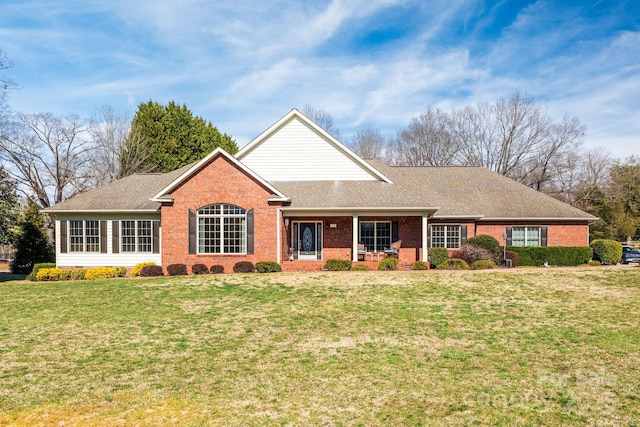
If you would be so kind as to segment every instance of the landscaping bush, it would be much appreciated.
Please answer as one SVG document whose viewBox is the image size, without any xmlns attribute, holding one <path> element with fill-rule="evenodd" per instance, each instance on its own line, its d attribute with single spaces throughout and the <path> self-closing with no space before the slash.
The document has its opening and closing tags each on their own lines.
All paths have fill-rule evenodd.
<svg viewBox="0 0 640 427">
<path fill-rule="evenodd" d="M 438 265 L 437 269 L 444 270 L 469 270 L 470 268 L 466 261 L 462 259 L 456 258 L 451 258 Z"/>
<path fill-rule="evenodd" d="M 56 281 L 60 280 L 60 276 L 63 270 L 53 267 L 55 268 L 40 268 L 37 273 L 36 278 L 37 281 Z"/>
<path fill-rule="evenodd" d="M 370 268 L 366 265 L 353 265 L 352 268 L 353 271 L 368 271 L 369 269 Z"/>
<path fill-rule="evenodd" d="M 60 280 L 63 281 L 67 281 L 72 279 L 72 271 L 74 270 L 68 269 L 62 269 L 60 276 Z"/>
<path fill-rule="evenodd" d="M 202 274 L 208 274 L 209 272 L 209 270 L 206 265 L 200 263 L 198 264 L 194 264 L 191 269 L 193 274 L 197 275 Z"/>
<path fill-rule="evenodd" d="M 86 270 L 85 279 L 88 280 L 93 280 L 114 278 L 118 276 L 115 268 L 109 267 L 93 267 L 95 268 L 90 268 Z"/>
<path fill-rule="evenodd" d="M 465 243 L 460 246 L 460 249 L 453 252 L 451 258 L 459 258 L 464 260 L 470 265 L 478 260 L 489 260 L 494 261 L 495 259 L 493 253 L 485 248 L 474 244 Z"/>
<path fill-rule="evenodd" d="M 379 271 L 392 270 L 397 270 L 398 268 L 398 264 L 399 260 L 396 258 L 389 257 L 384 259 L 380 261 L 377 268 Z"/>
<path fill-rule="evenodd" d="M 595 260 L 591 260 L 586 264 L 589 266 L 600 266 L 602 265 L 600 261 Z"/>
<path fill-rule="evenodd" d="M 85 276 L 87 270 L 83 268 L 78 268 L 71 270 L 71 279 L 74 280 L 85 280 Z"/>
<path fill-rule="evenodd" d="M 593 251 L 593 259 L 600 262 L 604 265 L 614 265 L 620 262 L 622 257 L 622 244 L 614 240 L 600 239 L 596 239 L 589 244 Z"/>
<path fill-rule="evenodd" d="M 280 272 L 282 271 L 281 266 L 277 262 L 271 261 L 260 261 L 255 264 L 255 270 L 259 273 L 267 273 Z"/>
<path fill-rule="evenodd" d="M 494 263 L 500 261 L 503 257 L 503 251 L 498 240 L 491 236 L 487 235 L 479 235 L 467 239 L 466 243 L 481 247 L 487 250 L 492 254 Z M 487 259 L 485 258 L 477 258 L 480 259 Z"/>
<path fill-rule="evenodd" d="M 167 271 L 168 275 L 172 276 L 187 275 L 187 268 L 185 264 L 181 264 L 177 263 L 179 264 L 171 264 L 167 266 Z"/>
<path fill-rule="evenodd" d="M 336 259 L 329 259 L 325 262 L 324 269 L 331 271 L 347 271 L 351 270 L 352 264 L 352 260 Z"/>
<path fill-rule="evenodd" d="M 511 260 L 511 267 L 516 268 L 519 264 L 519 257 L 517 252 L 507 250 L 506 253 L 506 259 Z"/>
<path fill-rule="evenodd" d="M 125 277 L 127 273 L 127 268 L 122 266 L 118 266 L 120 267 L 115 267 L 117 277 Z"/>
<path fill-rule="evenodd" d="M 55 268 L 57 264 L 48 262 L 46 263 L 38 263 L 34 265 L 32 270 L 26 277 L 26 279 L 32 281 L 36 281 L 37 279 L 36 277 L 39 270 L 45 268 Z"/>
<path fill-rule="evenodd" d="M 518 253 L 519 266 L 543 266 L 546 261 L 549 265 L 560 266 L 575 266 L 585 264 L 592 258 L 593 252 L 591 248 L 587 246 L 579 246 L 571 247 L 567 246 L 539 247 L 531 246 L 533 247 L 509 247 L 510 251 Z"/>
<path fill-rule="evenodd" d="M 134 277 L 141 276 L 141 270 L 146 266 L 154 266 L 157 264 L 154 262 L 142 262 L 137 264 L 132 268 L 131 272 L 131 276 Z"/>
<path fill-rule="evenodd" d="M 138 274 L 142 277 L 153 277 L 164 276 L 163 272 L 162 267 L 154 264 L 152 265 L 146 265 L 140 270 L 140 274 Z"/>
<path fill-rule="evenodd" d="M 239 261 L 234 265 L 233 270 L 236 273 L 252 273 L 255 271 L 255 267 L 253 263 L 249 261 Z"/>
<path fill-rule="evenodd" d="M 220 274 L 224 273 L 224 266 L 222 265 L 212 265 L 210 269 L 210 273 L 213 274 Z"/>
<path fill-rule="evenodd" d="M 411 267 L 412 270 L 428 270 L 429 268 L 429 266 L 424 262 L 420 260 L 418 260 L 414 262 Z"/>
<path fill-rule="evenodd" d="M 482 260 L 482 259 L 474 262 L 470 265 L 470 269 L 472 270 L 491 269 L 496 268 L 496 264 L 491 260 Z"/>
<path fill-rule="evenodd" d="M 442 247 L 436 247 L 428 249 L 428 260 L 432 268 L 436 268 L 443 262 L 449 258 L 449 253 L 447 249 Z"/>
</svg>

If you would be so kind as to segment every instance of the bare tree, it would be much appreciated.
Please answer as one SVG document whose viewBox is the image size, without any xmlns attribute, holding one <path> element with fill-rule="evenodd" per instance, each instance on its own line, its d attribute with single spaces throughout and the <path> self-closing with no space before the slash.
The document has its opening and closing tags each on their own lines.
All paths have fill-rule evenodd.
<svg viewBox="0 0 640 427">
<path fill-rule="evenodd" d="M 447 114 L 438 109 L 428 108 L 425 112 L 412 119 L 408 127 L 400 132 L 396 140 L 394 150 L 395 156 L 394 163 L 413 166 L 437 166 L 450 165 L 456 163 L 456 157 L 459 143 L 451 132 L 451 119 Z"/>
<path fill-rule="evenodd" d="M 341 135 L 338 127 L 334 123 L 333 117 L 327 112 L 322 108 L 316 108 L 306 103 L 301 112 L 328 133 L 335 138 L 339 140 Z"/>
<path fill-rule="evenodd" d="M 376 129 L 365 129 L 363 130 L 359 130 L 352 138 L 350 144 L 351 147 L 360 157 L 370 159 L 376 159 L 382 161 L 386 161 L 388 149 L 390 143 L 389 139 L 380 133 L 380 131 Z"/>
<path fill-rule="evenodd" d="M 15 83 L 9 78 L 2 74 L 0 74 L 0 137 L 7 134 L 11 126 L 9 118 L 9 106 L 7 102 L 7 91 L 16 87 Z M 12 64 L 5 54 L 0 49 L 0 71 L 10 68 Z"/>
<path fill-rule="evenodd" d="M 144 138 L 138 130 L 132 129 L 118 152 L 118 170 L 116 178 L 119 179 L 135 173 L 147 173 L 153 170 L 149 162 L 152 153 L 149 145 L 145 142 Z"/>
<path fill-rule="evenodd" d="M 82 137 L 86 130 L 83 122 L 77 115 L 59 116 L 48 113 L 37 114 L 18 114 L 16 125 L 11 133 L 0 138 L 0 159 L 5 164 L 7 172 L 19 183 L 19 188 L 25 195 L 34 194 L 43 208 L 51 206 L 87 189 L 90 165 L 90 157 L 94 147 Z"/>
<path fill-rule="evenodd" d="M 105 105 L 98 109 L 94 117 L 90 120 L 88 130 L 89 136 L 96 150 L 90 160 L 93 173 L 94 186 L 97 187 L 111 182 L 119 178 L 120 163 L 120 159 L 123 154 L 129 134 L 131 126 L 131 118 L 125 114 L 116 112 L 111 106 Z"/>
</svg>

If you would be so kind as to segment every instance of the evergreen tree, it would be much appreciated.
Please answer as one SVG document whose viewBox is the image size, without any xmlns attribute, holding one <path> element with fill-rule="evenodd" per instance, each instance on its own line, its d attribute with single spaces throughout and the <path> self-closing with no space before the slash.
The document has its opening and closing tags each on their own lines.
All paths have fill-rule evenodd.
<svg viewBox="0 0 640 427">
<path fill-rule="evenodd" d="M 12 242 L 13 233 L 12 230 L 16 223 L 19 207 L 18 198 L 15 190 L 16 186 L 14 182 L 9 177 L 5 171 L 0 165 L 0 245 L 8 244 Z"/>
<path fill-rule="evenodd" d="M 39 211 L 40 207 L 33 199 L 29 199 L 27 205 L 20 216 L 18 222 L 19 232 L 14 243 L 15 253 L 15 257 L 11 264 L 11 272 L 18 274 L 26 274 L 30 273 L 35 263 L 51 262 L 55 262 L 55 253 L 52 245 L 45 231 L 45 218 Z"/>
</svg>

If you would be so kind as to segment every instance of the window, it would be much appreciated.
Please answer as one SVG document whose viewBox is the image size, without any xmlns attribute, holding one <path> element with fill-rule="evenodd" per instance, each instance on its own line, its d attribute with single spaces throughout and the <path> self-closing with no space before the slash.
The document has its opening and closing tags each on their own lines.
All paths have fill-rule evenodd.
<svg viewBox="0 0 640 427">
<path fill-rule="evenodd" d="M 198 236 L 198 253 L 237 254 L 241 254 L 246 253 L 247 229 L 247 217 L 246 210 L 238 206 L 223 204 L 216 204 L 200 208 L 197 212 Z"/>
<path fill-rule="evenodd" d="M 449 249 L 454 249 L 459 248 L 462 240 L 461 225 L 430 225 L 431 247 L 443 247 Z"/>
<path fill-rule="evenodd" d="M 121 222 L 121 240 L 122 252 L 152 252 L 152 222 L 149 220 L 141 220 L 137 221 L 133 220 L 125 220 Z"/>
<path fill-rule="evenodd" d="M 392 229 L 391 222 L 360 222 L 360 242 L 364 244 L 368 252 L 380 252 L 389 247 L 392 242 Z"/>
<path fill-rule="evenodd" d="M 512 227 L 512 246 L 541 246 L 541 231 L 540 227 Z"/>
<path fill-rule="evenodd" d="M 100 252 L 100 225 L 98 220 L 71 220 L 69 223 L 69 247 L 71 252 Z"/>
</svg>

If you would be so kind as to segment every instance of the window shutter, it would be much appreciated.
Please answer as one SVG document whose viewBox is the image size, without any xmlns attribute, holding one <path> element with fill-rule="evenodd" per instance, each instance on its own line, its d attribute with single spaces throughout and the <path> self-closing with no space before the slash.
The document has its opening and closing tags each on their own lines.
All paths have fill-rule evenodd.
<svg viewBox="0 0 640 427">
<path fill-rule="evenodd" d="M 159 237 L 160 229 L 160 221 L 155 219 L 152 223 L 152 252 L 156 254 L 160 252 L 159 247 L 160 239 L 159 241 L 160 235 Z"/>
<path fill-rule="evenodd" d="M 68 241 L 67 232 L 67 227 L 68 221 L 64 220 L 60 222 L 60 237 L 59 235 L 60 243 L 60 252 L 62 253 L 66 253 L 68 252 L 67 245 Z"/>
<path fill-rule="evenodd" d="M 107 221 L 102 219 L 99 223 L 100 241 L 100 253 L 107 253 Z"/>
<path fill-rule="evenodd" d="M 465 243 L 467 240 L 467 226 L 460 226 L 460 230 L 461 244 Z"/>
<path fill-rule="evenodd" d="M 397 222 L 392 222 L 391 227 L 392 225 L 391 235 L 391 239 L 392 243 L 398 241 L 399 239 L 399 231 L 398 233 L 399 223 Z"/>
<path fill-rule="evenodd" d="M 512 244 L 512 227 L 507 227 L 506 230 L 507 237 L 506 240 L 506 246 L 511 246 Z"/>
<path fill-rule="evenodd" d="M 189 209 L 189 218 L 188 216 L 189 224 L 189 239 L 188 243 L 189 249 L 189 254 L 196 254 L 197 250 L 197 219 L 195 211 Z"/>
<path fill-rule="evenodd" d="M 432 247 L 432 237 L 431 239 L 432 231 L 432 226 L 428 226 L 427 231 L 427 247 L 430 248 Z"/>
<path fill-rule="evenodd" d="M 120 242 L 119 240 L 120 222 L 116 220 L 112 221 L 112 253 L 119 253 Z"/>
<path fill-rule="evenodd" d="M 254 209 L 250 209 L 247 213 L 247 223 L 246 221 L 247 235 L 246 248 L 247 254 L 254 254 Z"/>
<path fill-rule="evenodd" d="M 548 236 L 548 228 L 546 227 L 541 227 L 541 246 L 547 246 Z"/>
</svg>

